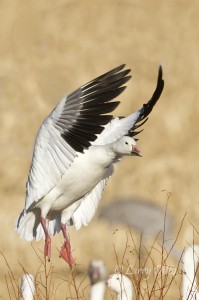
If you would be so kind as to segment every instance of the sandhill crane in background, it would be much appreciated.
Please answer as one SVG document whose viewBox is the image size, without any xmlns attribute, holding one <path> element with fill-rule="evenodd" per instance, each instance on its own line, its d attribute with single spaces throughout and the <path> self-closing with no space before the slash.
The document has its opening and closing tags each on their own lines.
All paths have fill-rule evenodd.
<svg viewBox="0 0 199 300">
<path fill-rule="evenodd" d="M 51 253 L 51 237 L 62 230 L 64 242 L 59 255 L 72 267 L 75 262 L 72 256 L 70 243 L 67 233 L 66 226 L 73 224 L 78 229 L 83 225 L 88 225 L 96 210 L 107 182 L 114 170 L 114 164 L 125 155 L 134 156 L 141 156 L 140 152 L 133 137 L 138 133 L 137 128 L 144 124 L 163 91 L 164 83 L 161 66 L 159 70 L 156 88 L 150 100 L 134 113 L 124 118 L 115 118 L 105 113 L 110 113 L 119 105 L 118 101 L 110 102 L 125 89 L 124 84 L 132 77 L 127 75 L 131 70 L 123 70 L 125 65 L 121 65 L 84 85 L 63 99 L 46 119 L 41 126 L 35 142 L 33 156 L 26 187 L 26 196 L 25 207 L 18 218 L 16 225 L 17 231 L 21 237 L 29 241 L 34 239 L 38 240 L 45 238 L 44 254 L 50 261 Z"/>
<path fill-rule="evenodd" d="M 185 300 L 199 300 L 199 288 L 198 284 L 196 280 L 196 273 L 198 269 L 199 259 L 199 245 L 194 245 L 191 247 L 189 246 L 185 251 L 183 255 L 184 271 L 183 277 L 182 292 L 182 299 Z"/>
<path fill-rule="evenodd" d="M 34 299 L 35 287 L 34 280 L 34 276 L 30 274 L 27 273 L 23 275 L 21 279 L 20 292 L 20 299 L 23 300 L 32 300 Z"/>
<path fill-rule="evenodd" d="M 106 205 L 100 210 L 99 217 L 104 219 L 108 222 L 115 225 L 122 224 L 126 224 L 136 230 L 141 234 L 144 241 L 146 241 L 151 238 L 158 236 L 159 241 L 163 242 L 163 231 L 164 233 L 164 249 L 169 253 L 171 249 L 171 253 L 178 261 L 181 257 L 182 252 L 180 250 L 172 246 L 175 240 L 174 231 L 174 219 L 171 213 L 167 211 L 165 219 L 165 211 L 159 206 L 149 201 L 140 198 L 127 197 L 129 198 L 117 199 Z"/>
<path fill-rule="evenodd" d="M 90 263 L 88 270 L 88 274 L 90 279 L 91 286 L 90 291 L 90 300 L 104 300 L 104 296 L 106 288 L 107 271 L 104 262 L 101 260 L 92 260 Z"/>
<path fill-rule="evenodd" d="M 117 300 L 132 300 L 133 298 L 133 292 L 132 283 L 130 279 L 126 276 L 121 274 L 113 274 L 111 275 L 110 275 L 107 281 L 107 284 L 111 289 L 113 291 L 117 294 Z"/>
</svg>

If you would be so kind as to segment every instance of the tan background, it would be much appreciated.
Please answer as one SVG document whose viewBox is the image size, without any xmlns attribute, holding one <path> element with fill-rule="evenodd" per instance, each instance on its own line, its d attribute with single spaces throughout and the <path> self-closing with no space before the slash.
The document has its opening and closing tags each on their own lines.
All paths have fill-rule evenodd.
<svg viewBox="0 0 199 300">
<path fill-rule="evenodd" d="M 42 121 L 64 95 L 97 76 L 122 63 L 126 63 L 132 70 L 133 79 L 128 83 L 128 88 L 120 98 L 122 102 L 115 114 L 124 115 L 136 110 L 150 97 L 155 87 L 158 67 L 161 63 L 164 71 L 165 89 L 160 101 L 157 105 L 145 127 L 145 131 L 140 136 L 139 145 L 143 153 L 143 159 L 131 158 L 124 159 L 119 165 L 106 190 L 101 205 L 118 197 L 128 195 L 143 196 L 164 207 L 166 200 L 165 190 L 172 193 L 168 209 L 175 214 L 175 231 L 179 226 L 186 211 L 187 216 L 181 232 L 178 247 L 182 248 L 193 241 L 193 231 L 189 221 L 197 228 L 199 224 L 198 215 L 199 162 L 198 157 L 199 143 L 198 139 L 199 97 L 198 79 L 199 69 L 199 6 L 198 1 L 177 1 L 141 0 L 82 1 L 50 0 L 40 1 L 0 0 L 0 7 L 0 141 L 0 197 L 1 201 L 0 218 L 0 249 L 7 258 L 16 278 L 20 275 L 21 269 L 19 262 L 30 272 L 35 274 L 39 265 L 38 260 L 28 242 L 20 240 L 14 231 L 13 224 L 24 204 L 25 185 L 35 136 Z M 96 219 L 88 226 L 78 232 L 71 230 L 71 240 L 81 270 L 85 272 L 90 259 L 101 257 L 108 265 L 109 271 L 113 272 L 116 261 L 113 251 L 113 243 L 116 243 L 114 229 Z M 62 241 L 62 236 L 54 238 L 52 262 L 58 274 L 68 272 L 68 268 L 58 258 L 58 250 Z M 0 299 L 8 299 L 5 282 L 5 275 L 9 271 L 4 261 L 0 256 Z M 172 289 L 170 293 L 170 299 L 180 298 L 178 289 Z M 42 250 L 43 242 L 32 244 Z M 60 288 L 57 299 L 64 299 Z M 197 231 L 194 240 L 199 243 Z M 118 256 L 120 250 L 118 245 Z"/>
</svg>

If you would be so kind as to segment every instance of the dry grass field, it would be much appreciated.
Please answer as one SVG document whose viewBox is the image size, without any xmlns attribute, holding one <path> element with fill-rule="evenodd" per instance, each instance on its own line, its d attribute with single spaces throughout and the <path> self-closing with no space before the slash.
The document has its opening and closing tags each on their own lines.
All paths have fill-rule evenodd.
<svg viewBox="0 0 199 300">
<path fill-rule="evenodd" d="M 120 97 L 121 103 L 115 112 L 116 115 L 125 115 L 138 109 L 151 96 L 156 84 L 157 73 L 159 64 L 163 66 L 165 88 L 160 100 L 139 137 L 139 145 L 143 154 L 143 158 L 127 158 L 117 165 L 115 173 L 110 180 L 100 205 L 113 201 L 116 197 L 133 196 L 143 197 L 165 208 L 168 192 L 172 194 L 168 202 L 168 209 L 175 217 L 174 233 L 178 231 L 185 213 L 187 213 L 176 244 L 180 250 L 192 242 L 199 243 L 199 202 L 198 198 L 199 180 L 199 142 L 198 137 L 199 119 L 199 1 L 117 0 L 98 0 L 92 1 L 84 0 L 30 1 L 16 0 L 0 0 L 0 101 L 1 124 L 0 133 L 0 197 L 1 201 L 0 218 L 0 299 L 16 299 L 9 278 L 9 269 L 2 255 L 6 258 L 16 280 L 23 274 L 22 266 L 35 276 L 40 266 L 40 261 L 36 254 L 42 259 L 43 241 L 31 244 L 20 239 L 14 231 L 14 221 L 24 205 L 25 187 L 35 136 L 42 121 L 64 95 L 97 76 L 120 64 L 125 63 L 132 69 L 132 78 L 126 90 Z M 126 228 L 114 232 L 116 228 L 95 217 L 90 225 L 78 231 L 70 228 L 70 236 L 78 266 L 76 270 L 76 284 L 82 281 L 90 259 L 101 258 L 107 264 L 109 272 L 114 272 L 117 261 L 114 246 L 120 263 L 126 248 L 125 257 L 133 264 L 138 263 L 132 249 L 139 246 L 140 236 L 133 230 L 131 236 Z M 58 290 L 49 299 L 65 299 L 72 294 L 77 297 L 72 286 L 66 281 L 72 278 L 68 266 L 57 256 L 62 240 L 61 234 L 53 239 L 52 254 L 53 277 L 51 286 Z M 181 275 L 179 271 L 164 299 L 180 299 L 180 289 Z M 88 299 L 89 290 L 88 279 L 84 279 L 79 291 L 81 299 Z M 155 251 L 152 251 L 154 266 L 158 265 L 160 259 Z M 177 261 L 171 257 L 167 262 L 177 268 Z M 9 297 L 6 281 L 6 277 L 11 293 Z M 149 299 L 162 299 L 154 295 Z M 107 292 L 107 299 L 111 299 L 111 295 Z M 37 296 L 36 299 L 45 299 L 45 297 Z"/>
</svg>

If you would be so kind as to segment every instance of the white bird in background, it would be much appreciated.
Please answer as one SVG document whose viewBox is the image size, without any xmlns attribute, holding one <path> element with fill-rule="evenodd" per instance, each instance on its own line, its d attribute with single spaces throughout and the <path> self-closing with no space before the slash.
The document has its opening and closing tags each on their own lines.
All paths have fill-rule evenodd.
<svg viewBox="0 0 199 300">
<path fill-rule="evenodd" d="M 196 280 L 196 275 L 199 265 L 199 245 L 193 245 L 192 247 L 188 247 L 185 251 L 183 255 L 184 270 L 183 279 L 182 292 L 183 296 L 182 300 L 199 300 L 199 288 L 198 284 Z"/>
<path fill-rule="evenodd" d="M 126 276 L 122 274 L 115 274 L 117 273 L 110 275 L 108 281 L 107 279 L 107 284 L 111 289 L 113 291 L 117 294 L 117 300 L 132 300 L 133 298 L 133 292 L 132 283 L 130 279 Z"/>
<path fill-rule="evenodd" d="M 46 119 L 41 126 L 35 142 L 34 151 L 26 188 L 26 196 L 25 207 L 18 218 L 16 225 L 17 231 L 21 237 L 29 241 L 34 239 L 38 240 L 45 238 L 44 255 L 51 259 L 51 237 L 62 230 L 64 238 L 64 242 L 59 255 L 72 267 L 75 262 L 72 256 L 70 243 L 65 227 L 74 224 L 77 229 L 90 222 L 96 210 L 109 177 L 114 171 L 113 165 L 124 156 L 142 156 L 132 136 L 138 134 L 135 130 L 144 123 L 162 93 L 164 82 L 162 78 L 162 68 L 160 67 L 155 91 L 151 98 L 142 108 L 126 117 L 122 118 L 115 118 L 111 115 L 105 115 L 117 107 L 120 102 L 110 102 L 125 89 L 124 84 L 132 77 L 127 75 L 131 70 L 122 70 L 125 65 L 121 65 L 84 85 L 63 99 Z"/>
<path fill-rule="evenodd" d="M 34 283 L 34 279 L 33 275 L 27 273 L 23 275 L 21 279 L 20 292 L 21 295 L 20 299 L 23 300 L 32 300 L 34 299 L 35 287 Z"/>
<path fill-rule="evenodd" d="M 106 288 L 107 271 L 104 262 L 101 260 L 92 260 L 90 264 L 88 269 L 88 273 L 90 280 L 91 285 L 90 294 L 90 300 L 104 300 L 104 296 Z"/>
</svg>

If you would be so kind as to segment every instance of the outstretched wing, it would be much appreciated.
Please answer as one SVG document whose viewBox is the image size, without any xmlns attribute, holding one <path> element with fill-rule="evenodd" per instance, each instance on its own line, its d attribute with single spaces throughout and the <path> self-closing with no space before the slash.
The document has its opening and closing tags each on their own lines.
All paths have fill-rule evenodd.
<svg viewBox="0 0 199 300">
<path fill-rule="evenodd" d="M 42 124 L 36 139 L 33 156 L 28 178 L 26 192 L 26 202 L 25 209 L 28 209 L 32 203 L 36 202 L 43 197 L 54 187 L 71 164 L 76 156 L 78 152 L 83 152 L 97 137 L 103 130 L 105 125 L 112 119 L 112 115 L 106 115 L 111 112 L 118 106 L 119 102 L 117 101 L 112 102 L 113 99 L 123 92 L 126 87 L 122 86 L 132 77 L 127 75 L 131 70 L 123 70 L 125 65 L 121 65 L 84 85 L 63 99 L 46 119 Z"/>
<path fill-rule="evenodd" d="M 92 144 L 95 145 L 104 145 L 108 143 L 111 143 L 115 141 L 125 135 L 135 136 L 136 135 L 142 131 L 136 131 L 138 128 L 146 122 L 148 118 L 147 118 L 154 106 L 158 100 L 159 99 L 164 87 L 164 81 L 162 78 L 162 68 L 160 65 L 159 69 L 156 89 L 155 90 L 150 100 L 145 104 L 144 104 L 142 108 L 130 115 L 126 117 L 116 118 L 113 119 L 106 125 L 104 130 Z"/>
</svg>

